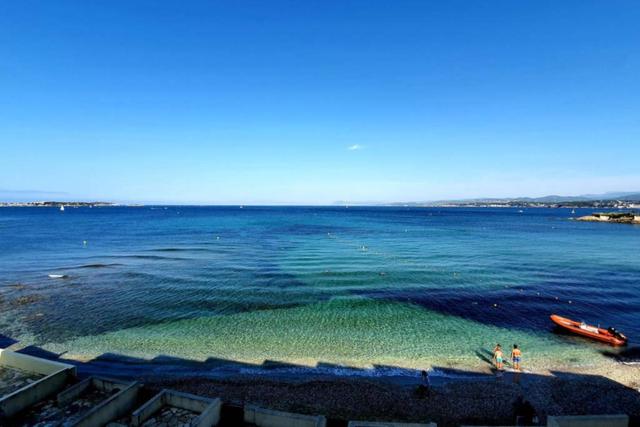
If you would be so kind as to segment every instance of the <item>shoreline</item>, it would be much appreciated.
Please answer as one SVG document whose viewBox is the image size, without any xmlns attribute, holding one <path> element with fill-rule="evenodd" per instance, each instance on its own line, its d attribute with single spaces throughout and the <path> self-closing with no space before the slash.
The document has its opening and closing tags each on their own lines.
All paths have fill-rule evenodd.
<svg viewBox="0 0 640 427">
<path fill-rule="evenodd" d="M 495 374 L 495 370 L 488 354 L 477 355 L 476 363 L 472 363 L 468 360 L 444 359 L 439 363 L 412 363 L 408 361 L 373 361 L 366 363 L 348 363 L 323 361 L 311 358 L 303 359 L 258 359 L 252 360 L 219 358 L 214 356 L 202 359 L 190 359 L 169 354 L 162 354 L 151 357 L 133 353 L 117 353 L 107 352 L 95 355 L 69 352 L 60 353 L 66 362 L 89 366 L 96 364 L 107 369 L 111 366 L 116 369 L 123 369 L 133 372 L 138 371 L 142 373 L 148 371 L 155 372 L 157 368 L 164 370 L 168 368 L 176 369 L 182 375 L 186 373 L 198 376 L 205 372 L 212 377 L 219 378 L 236 375 L 253 375 L 262 377 L 317 376 L 365 378 L 410 378 L 419 377 L 422 369 L 439 375 L 450 370 L 459 370 L 475 375 Z M 531 364 L 523 363 L 522 374 L 550 375 L 554 372 L 600 372 L 614 366 L 638 366 L 640 380 L 640 358 L 626 359 L 615 352 L 608 357 L 603 355 L 600 359 L 578 363 L 552 363 L 538 360 Z M 505 360 L 505 372 L 516 372 L 511 367 L 511 361 Z M 640 353 L 640 347 L 631 347 L 631 351 Z M 55 356 L 56 352 L 49 352 L 45 345 L 42 350 Z"/>
<path fill-rule="evenodd" d="M 363 366 L 333 364 L 310 359 L 306 360 L 265 360 L 252 362 L 237 360 L 218 359 L 213 357 L 202 360 L 190 360 L 168 355 L 159 355 L 149 359 L 115 353 L 107 353 L 97 356 L 68 353 L 55 354 L 31 345 L 21 349 L 27 352 L 36 350 L 34 354 L 63 361 L 77 365 L 80 370 L 95 374 L 111 374 L 135 377 L 162 377 L 166 378 L 187 376 L 216 379 L 242 378 L 247 376 L 290 381 L 312 378 L 357 379 L 389 380 L 396 383 L 412 383 L 420 378 L 421 370 L 429 372 L 430 379 L 441 385 L 489 376 L 501 376 L 488 360 L 478 360 L 478 364 L 459 363 L 444 361 L 439 365 L 406 366 L 373 363 Z M 503 375 L 524 375 L 553 376 L 557 373 L 585 375 L 601 375 L 629 387 L 640 389 L 640 360 L 617 357 L 591 363 L 575 364 L 556 363 L 545 368 L 527 366 L 526 361 L 521 371 L 514 371 L 507 360 Z M 640 353 L 640 347 L 632 347 L 626 350 L 634 354 Z M 20 344 L 7 347 L 15 351 L 21 351 Z"/>
<path fill-rule="evenodd" d="M 370 371 L 343 367 L 299 367 L 297 372 L 291 363 L 274 362 L 249 368 L 238 362 L 214 360 L 190 361 L 164 356 L 146 360 L 108 353 L 94 359 L 63 354 L 58 359 L 76 365 L 81 376 L 99 375 L 140 381 L 153 391 L 169 388 L 206 397 L 220 397 L 228 407 L 240 407 L 248 403 L 271 409 L 322 416 L 341 422 L 352 420 L 398 421 L 410 422 L 436 421 L 439 426 L 455 426 L 466 423 L 475 424 L 504 425 L 512 423 L 513 404 L 520 396 L 531 403 L 542 421 L 549 415 L 578 415 L 624 413 L 640 421 L 640 367 L 612 360 L 597 365 L 567 367 L 553 366 L 543 370 L 516 372 L 497 373 L 486 364 L 474 368 L 452 367 L 430 367 L 428 390 L 417 390 L 421 382 L 420 371 L 396 367 L 396 372 L 382 368 Z M 59 356 L 31 346 L 23 349 L 25 353 L 52 358 Z M 15 344 L 13 350 L 19 350 Z"/>
<path fill-rule="evenodd" d="M 208 397 L 221 397 L 226 404 L 237 407 L 249 403 L 272 409 L 315 415 L 323 415 L 336 420 L 416 421 L 436 421 L 439 426 L 452 426 L 464 423 L 508 424 L 513 421 L 511 417 L 513 403 L 520 396 L 531 402 L 540 418 L 544 420 L 549 415 L 597 414 L 622 412 L 634 417 L 640 417 L 640 368 L 611 361 L 610 365 L 597 368 L 576 368 L 570 371 L 536 372 L 506 372 L 498 376 L 489 369 L 465 370 L 453 368 L 443 376 L 430 374 L 430 389 L 420 393 L 417 388 L 421 381 L 419 375 L 399 377 L 389 376 L 357 376 L 317 374 L 284 374 L 267 368 L 262 376 L 254 372 L 218 374 L 212 375 L 203 371 L 198 375 L 186 372 L 168 372 L 161 362 L 152 362 L 158 369 L 152 373 L 139 373 L 135 378 L 154 390 L 169 388 Z"/>
</svg>

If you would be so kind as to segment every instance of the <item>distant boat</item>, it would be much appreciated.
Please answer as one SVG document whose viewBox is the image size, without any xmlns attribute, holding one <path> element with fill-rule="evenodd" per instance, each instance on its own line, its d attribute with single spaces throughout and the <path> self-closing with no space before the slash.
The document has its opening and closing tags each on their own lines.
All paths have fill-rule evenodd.
<svg viewBox="0 0 640 427">
<path fill-rule="evenodd" d="M 571 214 L 575 214 L 576 213 L 574 208 L 573 210 L 572 208 Z"/>
<path fill-rule="evenodd" d="M 66 275 L 62 274 L 48 274 L 48 277 L 51 278 L 58 279 L 67 277 Z"/>
<path fill-rule="evenodd" d="M 61 205 L 60 207 L 60 211 L 64 211 L 65 210 L 64 205 Z"/>
<path fill-rule="evenodd" d="M 524 211 L 520 209 L 519 211 L 518 209 L 518 213 L 523 213 Z"/>
</svg>

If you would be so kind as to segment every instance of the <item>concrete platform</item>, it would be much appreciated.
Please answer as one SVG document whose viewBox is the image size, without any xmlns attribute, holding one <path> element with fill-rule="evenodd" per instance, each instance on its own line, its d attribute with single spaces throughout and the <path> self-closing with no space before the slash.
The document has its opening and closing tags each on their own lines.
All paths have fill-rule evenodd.
<svg viewBox="0 0 640 427">
<path fill-rule="evenodd" d="M 35 373 L 39 378 L 34 381 L 0 397 L 0 419 L 4 417 L 10 417 L 38 402 L 54 394 L 64 387 L 67 382 L 76 375 L 76 368 L 72 365 L 52 361 L 18 353 L 4 349 L 0 349 L 0 367 L 7 369 L 15 369 L 27 373 Z"/>
<path fill-rule="evenodd" d="M 359 421 L 349 421 L 348 427 L 437 427 L 437 424 L 432 422 L 426 423 L 413 423 L 391 422 L 381 422 Z"/>
<path fill-rule="evenodd" d="M 175 391 L 171 390 L 163 390 L 139 408 L 132 414 L 130 425 L 135 427 L 144 426 L 148 424 L 155 425 L 173 425 L 174 421 L 177 425 L 182 425 L 187 424 L 192 427 L 212 427 L 217 425 L 220 419 L 220 413 L 222 405 L 221 399 L 212 399 Z"/>
<path fill-rule="evenodd" d="M 326 418 L 323 416 L 314 416 L 271 410 L 262 408 L 252 405 L 246 405 L 244 409 L 244 419 L 245 423 L 253 424 L 259 427 L 326 427 Z"/>
<path fill-rule="evenodd" d="M 72 386 L 60 393 L 53 399 L 45 400 L 34 406 L 24 413 L 19 415 L 18 425 L 51 425 L 69 427 L 77 427 L 102 426 L 115 419 L 129 413 L 134 406 L 139 388 L 138 384 L 134 382 L 128 382 L 98 377 L 90 377 Z"/>
<path fill-rule="evenodd" d="M 0 396 L 7 395 L 44 377 L 44 375 L 36 373 L 24 371 L 20 369 L 0 365 Z"/>
<path fill-rule="evenodd" d="M 102 401 L 78 418 L 70 423 L 65 423 L 65 426 L 74 427 L 82 427 L 101 426 L 130 412 L 135 403 L 140 386 L 137 382 L 125 382 L 117 380 L 99 377 L 90 377 L 77 385 L 59 394 L 57 398 L 59 404 L 64 404 L 80 397 L 84 394 L 94 391 L 98 391 L 111 395 L 107 399 Z"/>
<path fill-rule="evenodd" d="M 629 424 L 629 416 L 621 414 L 619 415 L 599 415 L 577 416 L 549 416 L 547 419 L 547 426 L 550 427 L 627 427 Z"/>
</svg>

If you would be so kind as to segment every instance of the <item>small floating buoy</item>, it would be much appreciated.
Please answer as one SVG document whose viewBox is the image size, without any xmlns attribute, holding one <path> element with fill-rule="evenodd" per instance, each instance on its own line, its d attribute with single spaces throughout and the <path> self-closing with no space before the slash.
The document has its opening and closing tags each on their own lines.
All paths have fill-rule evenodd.
<svg viewBox="0 0 640 427">
<path fill-rule="evenodd" d="M 86 246 L 87 246 L 88 243 L 87 240 L 83 240 L 83 245 Z"/>
</svg>

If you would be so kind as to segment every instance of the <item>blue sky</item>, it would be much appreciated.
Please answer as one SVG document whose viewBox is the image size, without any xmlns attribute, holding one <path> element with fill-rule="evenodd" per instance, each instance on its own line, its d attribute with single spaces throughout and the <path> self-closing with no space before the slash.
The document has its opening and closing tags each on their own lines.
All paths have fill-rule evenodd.
<svg viewBox="0 0 640 427">
<path fill-rule="evenodd" d="M 469 197 L 591 193 L 640 190 L 640 4 L 636 1 L 234 1 L 30 1 L 0 2 L 0 199 L 90 199 L 187 203 L 284 203 L 321 204 L 336 201 L 411 201 Z"/>
</svg>

